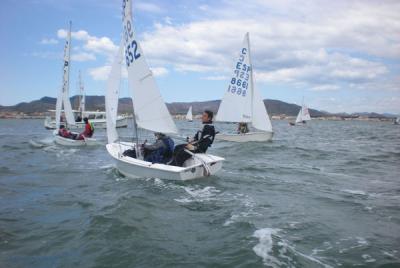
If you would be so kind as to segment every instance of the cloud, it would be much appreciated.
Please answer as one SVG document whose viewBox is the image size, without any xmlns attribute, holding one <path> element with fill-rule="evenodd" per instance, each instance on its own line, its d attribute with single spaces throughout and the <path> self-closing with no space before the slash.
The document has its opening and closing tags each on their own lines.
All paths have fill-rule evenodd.
<svg viewBox="0 0 400 268">
<path fill-rule="evenodd" d="M 135 1 L 136 4 L 134 4 L 134 8 L 141 11 L 155 13 L 161 13 L 163 12 L 159 5 L 154 4 L 150 3 L 146 3 L 140 2 L 136 3 Z"/>
<path fill-rule="evenodd" d="M 340 87 L 336 85 L 332 85 L 327 84 L 323 85 L 317 85 L 311 88 L 310 90 L 313 91 L 335 91 L 340 89 Z"/>
<path fill-rule="evenodd" d="M 58 44 L 58 40 L 53 38 L 43 38 L 40 42 L 40 44 L 47 45 L 51 45 Z"/>
<path fill-rule="evenodd" d="M 176 71 L 185 72 L 214 73 L 218 76 L 231 76 L 234 61 L 237 57 L 244 33 L 249 31 L 250 35 L 254 66 L 257 81 L 267 83 L 272 82 L 317 91 L 351 89 L 353 85 L 368 87 L 371 83 L 385 80 L 400 91 L 400 88 L 390 76 L 391 68 L 385 61 L 400 59 L 400 15 L 400 2 L 391 1 L 375 2 L 337 1 L 333 3 L 327 2 L 323 5 L 308 0 L 304 5 L 299 5 L 292 1 L 253 1 L 249 4 L 234 0 L 197 7 L 209 10 L 198 20 L 177 25 L 156 23 L 153 30 L 141 34 L 142 46 L 149 60 L 158 65 L 171 64 Z M 163 49 L 159 48 L 163 43 Z"/>
<path fill-rule="evenodd" d="M 75 32 L 71 32 L 71 37 L 76 40 L 84 42 L 83 48 L 87 51 L 93 54 L 100 54 L 105 55 L 111 57 L 114 55 L 118 48 L 109 37 L 101 37 L 91 36 L 86 30 L 80 30 Z M 63 39 L 67 37 L 68 32 L 64 29 L 58 29 L 57 34 L 58 38 Z"/>
<path fill-rule="evenodd" d="M 111 66 L 110 65 L 106 65 L 100 67 L 89 69 L 89 73 L 93 80 L 100 81 L 104 81 L 108 79 L 109 74 L 111 70 Z"/>
<path fill-rule="evenodd" d="M 227 80 L 231 77 L 227 76 L 218 75 L 216 76 L 207 76 L 202 78 L 203 80 L 218 81 L 229 81 Z"/>
<path fill-rule="evenodd" d="M 79 52 L 81 53 L 73 54 L 71 56 L 72 61 L 84 62 L 85 61 L 91 61 L 96 60 L 96 58 L 94 54 L 83 52 Z"/>
<path fill-rule="evenodd" d="M 154 76 L 159 77 L 164 76 L 168 74 L 168 69 L 167 69 L 163 67 L 152 67 L 154 68 L 150 68 Z"/>
</svg>

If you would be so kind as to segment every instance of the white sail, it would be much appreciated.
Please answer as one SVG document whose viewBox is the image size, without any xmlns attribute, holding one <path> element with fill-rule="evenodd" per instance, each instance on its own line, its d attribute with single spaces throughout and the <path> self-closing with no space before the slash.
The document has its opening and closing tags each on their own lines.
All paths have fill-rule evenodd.
<svg viewBox="0 0 400 268">
<path fill-rule="evenodd" d="M 120 48 L 112 66 L 110 74 L 108 79 L 105 99 L 106 113 L 107 135 L 109 144 L 118 140 L 118 134 L 116 130 L 116 126 L 118 106 L 119 92 L 121 77 L 121 69 L 123 50 L 123 45 L 121 41 Z"/>
<path fill-rule="evenodd" d="M 255 88 L 253 88 L 253 95 L 254 93 L 253 102 L 253 109 L 252 126 L 257 129 L 260 130 L 268 132 L 272 132 L 272 125 L 260 92 Z"/>
<path fill-rule="evenodd" d="M 85 99 L 84 86 L 81 75 L 81 72 L 79 72 L 79 88 L 81 99 L 80 97 L 79 107 L 79 111 L 83 114 L 85 111 Z"/>
<path fill-rule="evenodd" d="M 296 119 L 296 123 L 301 123 L 299 122 L 307 121 L 311 120 L 311 119 L 308 108 L 303 104 L 300 110 Z"/>
<path fill-rule="evenodd" d="M 191 121 L 193 120 L 192 110 L 192 106 L 191 105 L 186 115 L 186 120 Z"/>
<path fill-rule="evenodd" d="M 251 60 L 249 34 L 247 32 L 244 38 L 243 45 L 240 51 L 238 60 L 234 66 L 234 72 L 227 90 L 224 95 L 219 108 L 216 119 L 217 121 L 234 122 L 251 122 L 254 128 L 264 131 L 272 131 L 272 126 L 260 92 L 254 87 L 253 70 Z"/>
<path fill-rule="evenodd" d="M 70 125 L 74 125 L 75 121 L 70 101 L 69 96 L 69 81 L 70 63 L 71 31 L 71 25 L 70 23 L 70 28 L 69 30 L 67 39 L 64 50 L 64 57 L 63 78 L 63 88 L 62 86 L 63 98 L 64 112 L 66 117 L 67 123 Z"/>
<path fill-rule="evenodd" d="M 58 130 L 60 126 L 60 121 L 62 106 L 63 97 L 63 93 L 64 92 L 60 91 L 57 98 L 56 107 L 55 120 L 56 118 L 56 130 Z"/>
<path fill-rule="evenodd" d="M 234 66 L 234 72 L 227 89 L 220 104 L 216 119 L 217 121 L 232 122 L 251 122 L 252 118 L 252 107 L 251 80 L 251 69 L 249 56 L 248 37 L 246 33 L 241 50 L 240 51 L 238 60 Z"/>
<path fill-rule="evenodd" d="M 134 111 L 136 122 L 139 127 L 156 132 L 169 133 L 177 133 L 177 128 L 161 96 L 152 73 L 148 66 L 141 48 L 136 38 L 133 28 L 132 22 L 131 3 L 133 1 L 123 1 L 123 18 L 125 53 L 125 59 L 128 72 L 128 78 L 129 84 L 132 90 Z"/>
<path fill-rule="evenodd" d="M 308 108 L 304 105 L 302 109 L 303 114 L 302 115 L 304 121 L 310 121 L 311 119 L 310 114 Z"/>
</svg>

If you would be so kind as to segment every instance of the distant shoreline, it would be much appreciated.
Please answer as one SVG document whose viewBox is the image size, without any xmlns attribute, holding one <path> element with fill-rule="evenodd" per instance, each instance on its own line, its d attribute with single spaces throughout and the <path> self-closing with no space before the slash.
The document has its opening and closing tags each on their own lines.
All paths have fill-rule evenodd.
<svg viewBox="0 0 400 268">
<path fill-rule="evenodd" d="M 357 116 L 320 116 L 318 117 L 312 117 L 313 120 L 334 121 L 362 121 L 383 122 L 392 122 L 395 118 L 387 117 L 379 117 Z M 29 115 L 21 113 L 0 112 L 0 119 L 40 119 L 44 120 L 47 115 L 40 114 L 36 115 Z M 271 120 L 276 120 L 295 121 L 296 117 L 295 116 L 281 115 L 275 115 L 271 117 Z M 185 120 L 185 115 L 181 114 L 176 114 L 171 116 L 175 119 Z M 193 119 L 200 119 L 201 115 L 195 115 Z"/>
</svg>

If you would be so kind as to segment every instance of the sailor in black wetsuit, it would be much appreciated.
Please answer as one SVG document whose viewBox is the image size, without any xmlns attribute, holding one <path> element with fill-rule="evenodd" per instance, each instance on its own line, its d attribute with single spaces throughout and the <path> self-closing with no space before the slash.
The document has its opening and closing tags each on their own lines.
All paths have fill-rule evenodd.
<svg viewBox="0 0 400 268">
<path fill-rule="evenodd" d="M 185 144 L 178 145 L 175 147 L 173 160 L 171 164 L 177 166 L 182 166 L 185 161 L 191 157 L 191 154 L 185 151 L 185 149 L 190 151 L 193 153 L 205 153 L 209 147 L 210 147 L 214 140 L 215 134 L 215 129 L 212 123 L 213 115 L 212 111 L 207 110 L 203 112 L 202 117 L 203 129 L 197 132 L 192 140 Z"/>
</svg>

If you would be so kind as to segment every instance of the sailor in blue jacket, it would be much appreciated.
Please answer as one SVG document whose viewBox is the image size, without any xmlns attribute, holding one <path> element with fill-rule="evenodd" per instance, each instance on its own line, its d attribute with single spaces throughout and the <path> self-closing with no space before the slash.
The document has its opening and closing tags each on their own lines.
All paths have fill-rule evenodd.
<svg viewBox="0 0 400 268">
<path fill-rule="evenodd" d="M 144 155 L 144 160 L 149 162 L 156 163 L 166 163 L 171 160 L 174 148 L 174 141 L 168 136 L 162 133 L 158 132 L 154 133 L 156 140 L 153 144 L 145 144 L 143 145 Z"/>
</svg>

